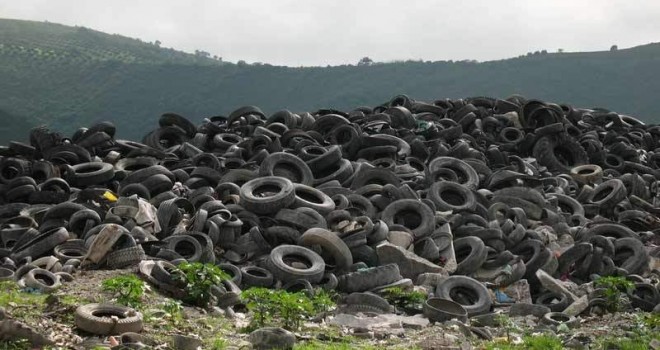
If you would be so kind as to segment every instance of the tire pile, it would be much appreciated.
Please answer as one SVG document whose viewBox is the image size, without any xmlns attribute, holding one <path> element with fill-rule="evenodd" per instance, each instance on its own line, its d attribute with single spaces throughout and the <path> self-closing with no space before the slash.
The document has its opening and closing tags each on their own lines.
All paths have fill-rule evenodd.
<svg viewBox="0 0 660 350">
<path fill-rule="evenodd" d="M 660 301 L 656 280 L 659 274 L 651 265 L 659 255 L 657 245 L 660 226 L 660 126 L 649 126 L 632 117 L 600 109 L 583 109 L 515 96 L 506 99 L 476 98 L 422 102 L 398 95 L 383 106 L 357 108 L 349 112 L 325 109 L 312 113 L 278 112 L 268 117 L 255 106 L 241 107 L 227 116 L 209 117 L 197 126 L 182 116 L 166 113 L 140 143 L 115 139 L 115 127 L 107 121 L 77 130 L 70 139 L 41 126 L 30 131 L 30 144 L 15 142 L 0 148 L 0 279 L 21 280 L 24 286 L 50 291 L 79 269 L 138 267 L 144 277 L 163 291 L 179 297 L 182 293 L 170 276 L 181 261 L 219 264 L 233 279 L 215 289 L 221 308 L 238 304 L 240 289 L 255 286 L 302 289 L 318 286 L 346 293 L 346 310 L 391 312 L 391 307 L 369 292 L 392 286 L 424 285 L 435 298 L 425 306 L 425 315 L 440 321 L 450 314 L 473 316 L 488 313 L 494 305 L 490 292 L 527 280 L 534 303 L 560 313 L 575 301 L 560 280 L 585 285 L 599 276 L 624 275 L 637 283 L 630 296 L 633 306 L 650 312 Z M 561 288 L 549 287 L 547 276 L 556 284 Z"/>
</svg>

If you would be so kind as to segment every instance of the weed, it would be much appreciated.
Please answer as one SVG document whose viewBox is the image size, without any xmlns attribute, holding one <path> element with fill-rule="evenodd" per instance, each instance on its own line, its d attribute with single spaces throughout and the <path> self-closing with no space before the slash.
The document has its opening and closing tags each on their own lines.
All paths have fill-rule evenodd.
<svg viewBox="0 0 660 350">
<path fill-rule="evenodd" d="M 250 330 L 265 326 L 274 323 L 281 324 L 285 329 L 295 330 L 299 329 L 302 321 L 320 313 L 324 313 L 331 309 L 335 305 L 328 293 L 318 292 L 311 297 L 302 292 L 288 292 L 284 290 L 274 290 L 263 288 L 250 288 L 242 293 L 242 298 L 246 304 L 247 308 L 253 313 L 252 321 L 246 330 Z"/>
<path fill-rule="evenodd" d="M 407 291 L 400 287 L 392 287 L 384 290 L 382 296 L 398 309 L 403 310 L 417 312 L 421 312 L 422 310 L 423 304 L 427 297 L 424 293 L 417 291 Z"/>
<path fill-rule="evenodd" d="M 626 298 L 622 297 L 634 289 L 634 283 L 621 276 L 609 276 L 597 278 L 594 283 L 597 288 L 604 288 L 604 296 L 606 300 L 606 309 L 611 312 L 615 312 L 620 310 L 624 307 Z"/>
<path fill-rule="evenodd" d="M 531 350 L 559 350 L 563 349 L 561 340 L 557 336 L 546 334 L 541 335 L 536 335 L 524 336 L 521 344 L 514 344 L 507 342 L 498 341 L 490 342 L 485 345 L 485 349 L 490 350 L 524 350 L 522 349 Z"/>
<path fill-rule="evenodd" d="M 162 310 L 166 312 L 166 316 L 176 327 L 183 319 L 183 307 L 181 301 L 173 299 L 168 299 L 163 305 Z"/>
<path fill-rule="evenodd" d="M 102 283 L 103 290 L 113 293 L 116 297 L 118 303 L 131 307 L 137 308 L 140 304 L 145 291 L 145 286 L 144 282 L 134 275 L 123 275 L 104 280 Z"/>
<path fill-rule="evenodd" d="M 227 340 L 223 338 L 219 337 L 215 337 L 210 340 L 209 344 L 208 349 L 213 350 L 222 350 L 227 348 L 228 344 Z"/>
<path fill-rule="evenodd" d="M 222 281 L 230 279 L 229 275 L 217 266 L 212 264 L 194 263 L 189 263 L 185 262 L 178 265 L 178 270 L 174 273 L 174 277 L 177 281 L 183 283 L 187 296 L 184 300 L 185 302 L 203 307 L 209 307 L 212 298 L 211 287 L 221 285 Z"/>
</svg>

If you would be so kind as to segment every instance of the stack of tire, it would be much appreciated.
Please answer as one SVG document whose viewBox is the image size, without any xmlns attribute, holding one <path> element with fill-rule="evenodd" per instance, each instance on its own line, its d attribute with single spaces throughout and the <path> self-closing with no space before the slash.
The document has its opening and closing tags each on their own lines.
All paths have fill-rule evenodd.
<svg viewBox="0 0 660 350">
<path fill-rule="evenodd" d="M 30 131 L 29 143 L 13 142 L 0 149 L 0 270 L 20 280 L 34 260 L 53 255 L 70 273 L 77 269 L 98 236 L 111 225 L 121 234 L 105 257 L 90 268 L 120 268 L 134 266 L 148 258 L 175 264 L 185 261 L 218 264 L 231 274 L 237 287 L 310 288 L 316 286 L 351 293 L 377 291 L 389 286 L 413 287 L 419 276 L 401 276 L 401 266 L 407 262 L 381 264 L 377 250 L 382 243 L 394 244 L 428 263 L 445 268 L 447 248 L 458 263 L 430 288 L 433 295 L 463 304 L 470 316 L 489 312 L 492 306 L 486 286 L 506 287 L 524 279 L 529 283 L 534 301 L 560 311 L 567 305 L 564 297 L 544 288 L 535 275 L 541 269 L 557 278 L 582 284 L 607 275 L 632 276 L 641 291 L 631 296 L 635 306 L 648 311 L 660 303 L 657 283 L 660 273 L 649 264 L 660 257 L 657 246 L 660 221 L 660 126 L 650 126 L 633 117 L 601 109 L 587 109 L 513 96 L 506 99 L 479 97 L 421 102 L 402 95 L 376 107 L 360 107 L 347 112 L 329 109 L 300 113 L 283 110 L 268 116 L 256 106 L 244 106 L 225 116 L 208 117 L 198 124 L 171 112 L 160 117 L 157 127 L 138 142 L 117 139 L 113 123 L 103 122 L 78 130 L 69 138 L 41 126 Z M 138 198 L 154 206 L 158 225 L 146 226 L 135 217 L 140 208 L 118 208 L 114 196 Z M 167 285 L 169 274 L 162 263 L 154 265 L 154 278 Z"/>
</svg>

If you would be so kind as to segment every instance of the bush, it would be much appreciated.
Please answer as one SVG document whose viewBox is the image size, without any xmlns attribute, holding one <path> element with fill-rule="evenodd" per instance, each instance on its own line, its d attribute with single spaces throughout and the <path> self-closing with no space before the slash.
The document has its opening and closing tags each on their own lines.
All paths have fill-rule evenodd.
<svg viewBox="0 0 660 350">
<path fill-rule="evenodd" d="M 614 312 L 621 310 L 625 304 L 625 300 L 628 300 L 622 296 L 624 296 L 635 288 L 634 283 L 621 276 L 610 276 L 606 277 L 600 277 L 594 283 L 597 288 L 605 288 L 604 295 L 606 302 L 607 311 Z"/>
<path fill-rule="evenodd" d="M 178 270 L 174 274 L 174 279 L 182 284 L 187 296 L 184 300 L 185 302 L 204 307 L 209 307 L 212 299 L 211 287 L 221 285 L 222 281 L 232 278 L 217 266 L 212 264 L 192 263 L 183 262 L 177 266 Z"/>
<path fill-rule="evenodd" d="M 146 288 L 144 282 L 134 275 L 123 275 L 113 278 L 107 279 L 102 282 L 102 288 L 116 296 L 117 302 L 123 305 L 136 308 L 141 304 L 142 297 Z"/>
<path fill-rule="evenodd" d="M 427 297 L 424 293 L 417 291 L 407 291 L 399 287 L 391 287 L 384 290 L 382 296 L 390 303 L 400 310 L 419 312 L 423 311 L 422 310 L 423 304 Z"/>
<path fill-rule="evenodd" d="M 253 318 L 247 330 L 251 330 L 269 325 L 281 325 L 284 329 L 295 330 L 300 328 L 301 322 L 314 316 L 328 311 L 333 308 L 335 304 L 329 294 L 323 291 L 318 291 L 311 297 L 303 292 L 289 292 L 285 290 L 273 290 L 265 288 L 251 288 L 243 292 L 241 296 L 249 311 L 253 312 Z"/>
</svg>

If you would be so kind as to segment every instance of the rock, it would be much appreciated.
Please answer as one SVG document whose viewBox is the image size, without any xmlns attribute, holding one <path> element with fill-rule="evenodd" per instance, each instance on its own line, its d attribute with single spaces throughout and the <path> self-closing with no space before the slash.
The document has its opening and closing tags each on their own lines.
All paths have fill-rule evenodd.
<svg viewBox="0 0 660 350">
<path fill-rule="evenodd" d="M 435 288 L 449 276 L 442 273 L 421 273 L 416 280 L 416 285 L 421 286 L 427 290 L 427 291 L 434 292 Z"/>
<path fill-rule="evenodd" d="M 173 345 L 174 349 L 181 350 L 195 350 L 202 349 L 202 340 L 191 336 L 187 336 L 179 334 L 175 334 L 173 337 Z"/>
<path fill-rule="evenodd" d="M 45 345 L 52 345 L 53 341 L 40 333 L 41 332 L 18 321 L 7 317 L 3 310 L 0 322 L 0 341 L 6 341 L 20 339 L 25 339 L 34 347 L 41 347 Z"/>
<path fill-rule="evenodd" d="M 388 314 L 384 315 L 380 315 L 391 325 L 399 325 L 404 328 L 413 329 L 421 329 L 426 327 L 430 325 L 429 319 L 420 314 L 412 316 L 399 315 L 393 314 Z"/>
<path fill-rule="evenodd" d="M 649 344 L 649 348 L 655 350 L 660 350 L 660 340 L 656 339 L 652 339 Z"/>
<path fill-rule="evenodd" d="M 537 305 L 526 303 L 517 303 L 512 305 L 509 309 L 509 315 L 512 317 L 533 315 L 537 317 L 541 317 L 547 313 L 551 312 L 550 308 L 546 306 L 542 305 Z"/>
<path fill-rule="evenodd" d="M 557 280 L 551 276 L 546 272 L 540 269 L 535 273 L 541 284 L 547 289 L 553 292 L 557 293 L 561 295 L 566 295 L 569 299 L 572 302 L 578 299 L 576 295 L 568 290 L 561 281 Z"/>
<path fill-rule="evenodd" d="M 447 247 L 439 252 L 440 256 L 444 259 L 445 262 L 443 268 L 450 274 L 455 272 L 457 268 L 457 262 L 454 248 L 453 243 L 453 236 L 450 224 L 445 223 L 438 229 L 438 233 L 445 239 L 447 240 Z"/>
<path fill-rule="evenodd" d="M 372 330 L 380 328 L 396 328 L 421 329 L 430 325 L 429 320 L 421 315 L 410 316 L 391 314 L 383 314 L 372 317 L 359 314 L 358 315 L 344 314 L 338 314 L 332 319 L 328 321 L 328 324 L 355 329 L 365 329 Z"/>
<path fill-rule="evenodd" d="M 524 279 L 521 279 L 506 287 L 502 289 L 493 290 L 489 289 L 492 301 L 498 303 L 503 301 L 498 300 L 498 295 L 495 293 L 504 294 L 513 301 L 510 302 L 516 303 L 520 303 L 533 304 L 532 299 L 528 282 Z"/>
<path fill-rule="evenodd" d="M 576 300 L 566 308 L 563 312 L 569 315 L 570 316 L 577 316 L 583 312 L 587 308 L 589 304 L 589 300 L 587 295 L 584 295 Z"/>
<path fill-rule="evenodd" d="M 377 246 L 377 253 L 380 265 L 392 263 L 398 264 L 401 275 L 405 278 L 408 278 L 414 280 L 422 273 L 438 273 L 448 275 L 444 268 L 434 264 L 427 260 L 401 247 L 386 242 Z"/>
<path fill-rule="evenodd" d="M 254 349 L 292 349 L 296 342 L 296 338 L 294 334 L 280 327 L 265 327 L 254 331 L 250 334 L 248 339 L 252 345 Z"/>
</svg>

